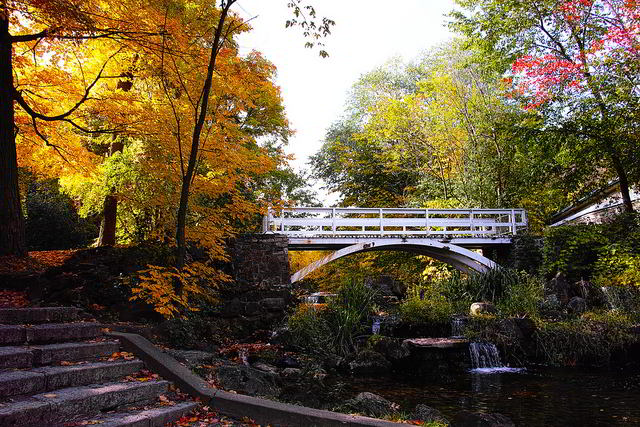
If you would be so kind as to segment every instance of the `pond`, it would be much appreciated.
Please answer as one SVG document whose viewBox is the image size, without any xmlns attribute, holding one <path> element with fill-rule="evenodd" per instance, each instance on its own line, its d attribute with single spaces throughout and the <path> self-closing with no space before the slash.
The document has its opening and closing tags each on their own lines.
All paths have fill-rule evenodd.
<svg viewBox="0 0 640 427">
<path fill-rule="evenodd" d="M 367 391 L 378 394 L 400 405 L 403 411 L 410 412 L 417 404 L 424 403 L 439 410 L 450 418 L 461 409 L 503 414 L 509 417 L 519 426 L 623 426 L 640 425 L 640 371 L 604 371 L 569 369 L 532 368 L 520 373 L 466 373 L 443 380 L 417 381 L 411 378 L 351 378 L 345 385 L 345 392 L 351 397 L 360 392 Z"/>
</svg>

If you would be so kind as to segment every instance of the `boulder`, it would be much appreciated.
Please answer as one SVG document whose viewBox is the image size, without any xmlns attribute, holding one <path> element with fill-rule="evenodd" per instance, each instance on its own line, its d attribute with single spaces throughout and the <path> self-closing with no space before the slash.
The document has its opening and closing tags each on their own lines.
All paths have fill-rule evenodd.
<svg viewBox="0 0 640 427">
<path fill-rule="evenodd" d="M 566 304 L 570 300 L 569 291 L 569 285 L 566 278 L 564 274 L 560 272 L 558 272 L 555 277 L 548 282 L 545 291 L 546 294 L 555 294 L 558 299 L 562 304 Z"/>
<path fill-rule="evenodd" d="M 384 398 L 375 394 L 367 392 L 363 392 L 358 394 L 355 398 L 348 401 L 345 406 L 348 410 L 372 417 L 381 417 L 391 415 L 398 406 Z"/>
<path fill-rule="evenodd" d="M 587 309 L 587 303 L 585 299 L 580 297 L 576 296 L 569 301 L 567 305 L 567 310 L 571 315 L 579 316 L 584 313 Z"/>
<path fill-rule="evenodd" d="M 498 413 L 494 414 L 490 414 L 478 412 L 464 411 L 459 411 L 450 423 L 450 427 L 515 427 L 514 422 L 507 417 Z"/>
<path fill-rule="evenodd" d="M 601 307 L 607 305 L 607 298 L 602 289 L 591 282 L 585 280 L 581 280 L 574 283 L 570 288 L 570 298 L 577 296 L 585 299 L 589 307 Z"/>
<path fill-rule="evenodd" d="M 438 410 L 428 406 L 424 404 L 418 404 L 415 408 L 412 414 L 413 419 L 422 421 L 428 423 L 438 422 L 448 424 L 448 419 Z"/>
<path fill-rule="evenodd" d="M 491 303 L 485 302 L 477 302 L 470 305 L 470 315 L 474 316 L 488 314 L 495 314 L 497 310 L 496 310 L 495 306 Z"/>
<path fill-rule="evenodd" d="M 349 366 L 352 373 L 356 375 L 367 375 L 387 373 L 391 367 L 391 363 L 381 354 L 377 352 L 369 350 L 364 350 L 357 354 L 356 359 L 349 363 Z"/>
<path fill-rule="evenodd" d="M 271 373 L 261 371 L 242 365 L 223 365 L 216 368 L 216 372 L 217 382 L 222 388 L 253 396 L 276 397 L 280 394 L 281 390 L 277 383 L 277 376 Z"/>
<path fill-rule="evenodd" d="M 289 379 L 297 379 L 301 377 L 302 375 L 302 370 L 298 368 L 284 368 L 281 373 L 282 377 Z"/>
<path fill-rule="evenodd" d="M 373 344 L 373 350 L 383 355 L 387 360 L 396 361 L 403 359 L 410 356 L 410 351 L 407 345 L 403 345 L 403 340 L 384 336 L 380 336 Z"/>
<path fill-rule="evenodd" d="M 260 371 L 269 373 L 276 374 L 280 371 L 279 370 L 278 368 L 272 365 L 262 362 L 257 362 L 252 364 L 252 367 Z"/>
</svg>

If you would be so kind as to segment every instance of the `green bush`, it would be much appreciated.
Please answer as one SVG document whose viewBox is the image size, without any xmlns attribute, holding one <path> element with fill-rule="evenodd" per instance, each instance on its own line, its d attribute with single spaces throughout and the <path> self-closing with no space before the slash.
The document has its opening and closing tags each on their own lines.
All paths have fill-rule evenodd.
<svg viewBox="0 0 640 427">
<path fill-rule="evenodd" d="M 57 180 L 48 180 L 46 181 L 32 181 L 28 187 L 26 199 L 26 209 L 27 213 L 25 222 L 27 246 L 30 250 L 52 250 L 69 249 L 88 246 L 97 237 L 98 233 L 97 227 L 89 221 L 79 217 L 70 198 L 60 192 L 60 188 Z"/>
<path fill-rule="evenodd" d="M 332 353 L 344 356 L 352 352 L 355 347 L 355 337 L 368 331 L 368 320 L 375 307 L 377 292 L 367 286 L 361 281 L 352 280 L 342 285 L 337 291 L 337 295 L 329 301 L 326 307 L 317 309 L 314 305 L 301 304 L 287 322 L 290 332 L 291 330 L 293 344 L 302 350 L 312 354 L 323 354 Z"/>
<path fill-rule="evenodd" d="M 358 335 L 364 333 L 369 326 L 364 324 L 370 317 L 374 309 L 377 292 L 373 289 L 365 285 L 363 281 L 352 280 L 340 287 L 335 297 L 329 301 L 326 312 L 327 319 L 334 335 L 334 347 L 338 354 L 345 355 L 351 352 L 354 348 L 354 338 Z"/>
<path fill-rule="evenodd" d="M 410 296 L 401 303 L 398 309 L 400 319 L 404 322 L 417 324 L 430 323 L 449 323 L 451 316 L 455 313 L 453 304 L 442 295 L 423 287 L 415 287 L 410 292 Z"/>
<path fill-rule="evenodd" d="M 600 225 L 567 225 L 569 226 L 549 227 L 544 234 L 543 259 L 542 273 L 549 277 L 559 272 L 565 274 L 570 281 L 577 281 L 582 279 L 590 280 L 600 253 L 605 246 L 610 242 L 606 234 L 607 227 Z"/>
<path fill-rule="evenodd" d="M 333 336 L 332 331 L 324 315 L 323 310 L 316 309 L 314 306 L 306 304 L 300 304 L 295 311 L 288 319 L 287 324 L 291 334 L 292 344 L 299 349 L 311 354 L 321 354 L 334 353 L 333 346 Z"/>
<path fill-rule="evenodd" d="M 443 295 L 450 301 L 459 303 L 462 302 L 467 310 L 469 304 L 473 302 L 483 301 L 497 303 L 504 295 L 506 290 L 516 285 L 520 279 L 519 275 L 516 271 L 504 268 L 498 268 L 482 273 L 474 273 L 464 276 L 458 272 L 454 272 L 450 278 L 435 283 L 433 288 Z"/>
<path fill-rule="evenodd" d="M 509 283 L 505 289 L 503 298 L 497 304 L 499 311 L 503 314 L 509 316 L 526 316 L 532 318 L 538 317 L 539 313 L 539 307 L 543 300 L 544 288 L 544 283 L 540 278 L 528 274 L 524 272 L 519 272 L 517 280 Z"/>
<path fill-rule="evenodd" d="M 577 319 L 559 322 L 539 322 L 535 338 L 538 353 L 546 363 L 558 366 L 572 366 L 580 364 L 603 366 L 609 362 L 613 352 L 637 340 L 637 337 L 628 332 L 632 322 L 627 315 L 614 311 L 590 312 Z"/>
</svg>

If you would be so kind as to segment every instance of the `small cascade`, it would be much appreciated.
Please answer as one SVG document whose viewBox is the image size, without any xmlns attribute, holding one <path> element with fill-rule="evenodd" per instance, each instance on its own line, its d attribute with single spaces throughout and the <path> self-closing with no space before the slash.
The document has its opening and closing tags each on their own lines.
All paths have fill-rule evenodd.
<svg viewBox="0 0 640 427">
<path fill-rule="evenodd" d="M 373 319 L 372 330 L 372 334 L 379 334 L 380 332 L 381 323 L 381 319 L 379 318 L 375 318 Z"/>
<path fill-rule="evenodd" d="M 464 334 L 465 319 L 461 317 L 453 317 L 451 320 L 451 331 L 452 329 L 451 336 L 453 338 L 463 338 Z"/>
<path fill-rule="evenodd" d="M 510 368 L 503 365 L 501 361 L 497 347 L 491 343 L 484 343 L 474 342 L 469 345 L 472 367 L 471 371 L 475 373 L 488 373 L 511 372 L 520 372 L 525 369 L 520 368 Z"/>
</svg>

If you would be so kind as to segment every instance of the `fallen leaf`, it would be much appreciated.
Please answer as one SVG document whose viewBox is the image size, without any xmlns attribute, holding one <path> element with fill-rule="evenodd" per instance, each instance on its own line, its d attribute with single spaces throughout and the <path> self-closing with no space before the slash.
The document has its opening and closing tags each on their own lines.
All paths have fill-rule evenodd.
<svg viewBox="0 0 640 427">
<path fill-rule="evenodd" d="M 51 393 L 47 394 L 44 394 L 43 397 L 50 398 L 58 397 L 57 396 L 57 394 Z"/>
</svg>

